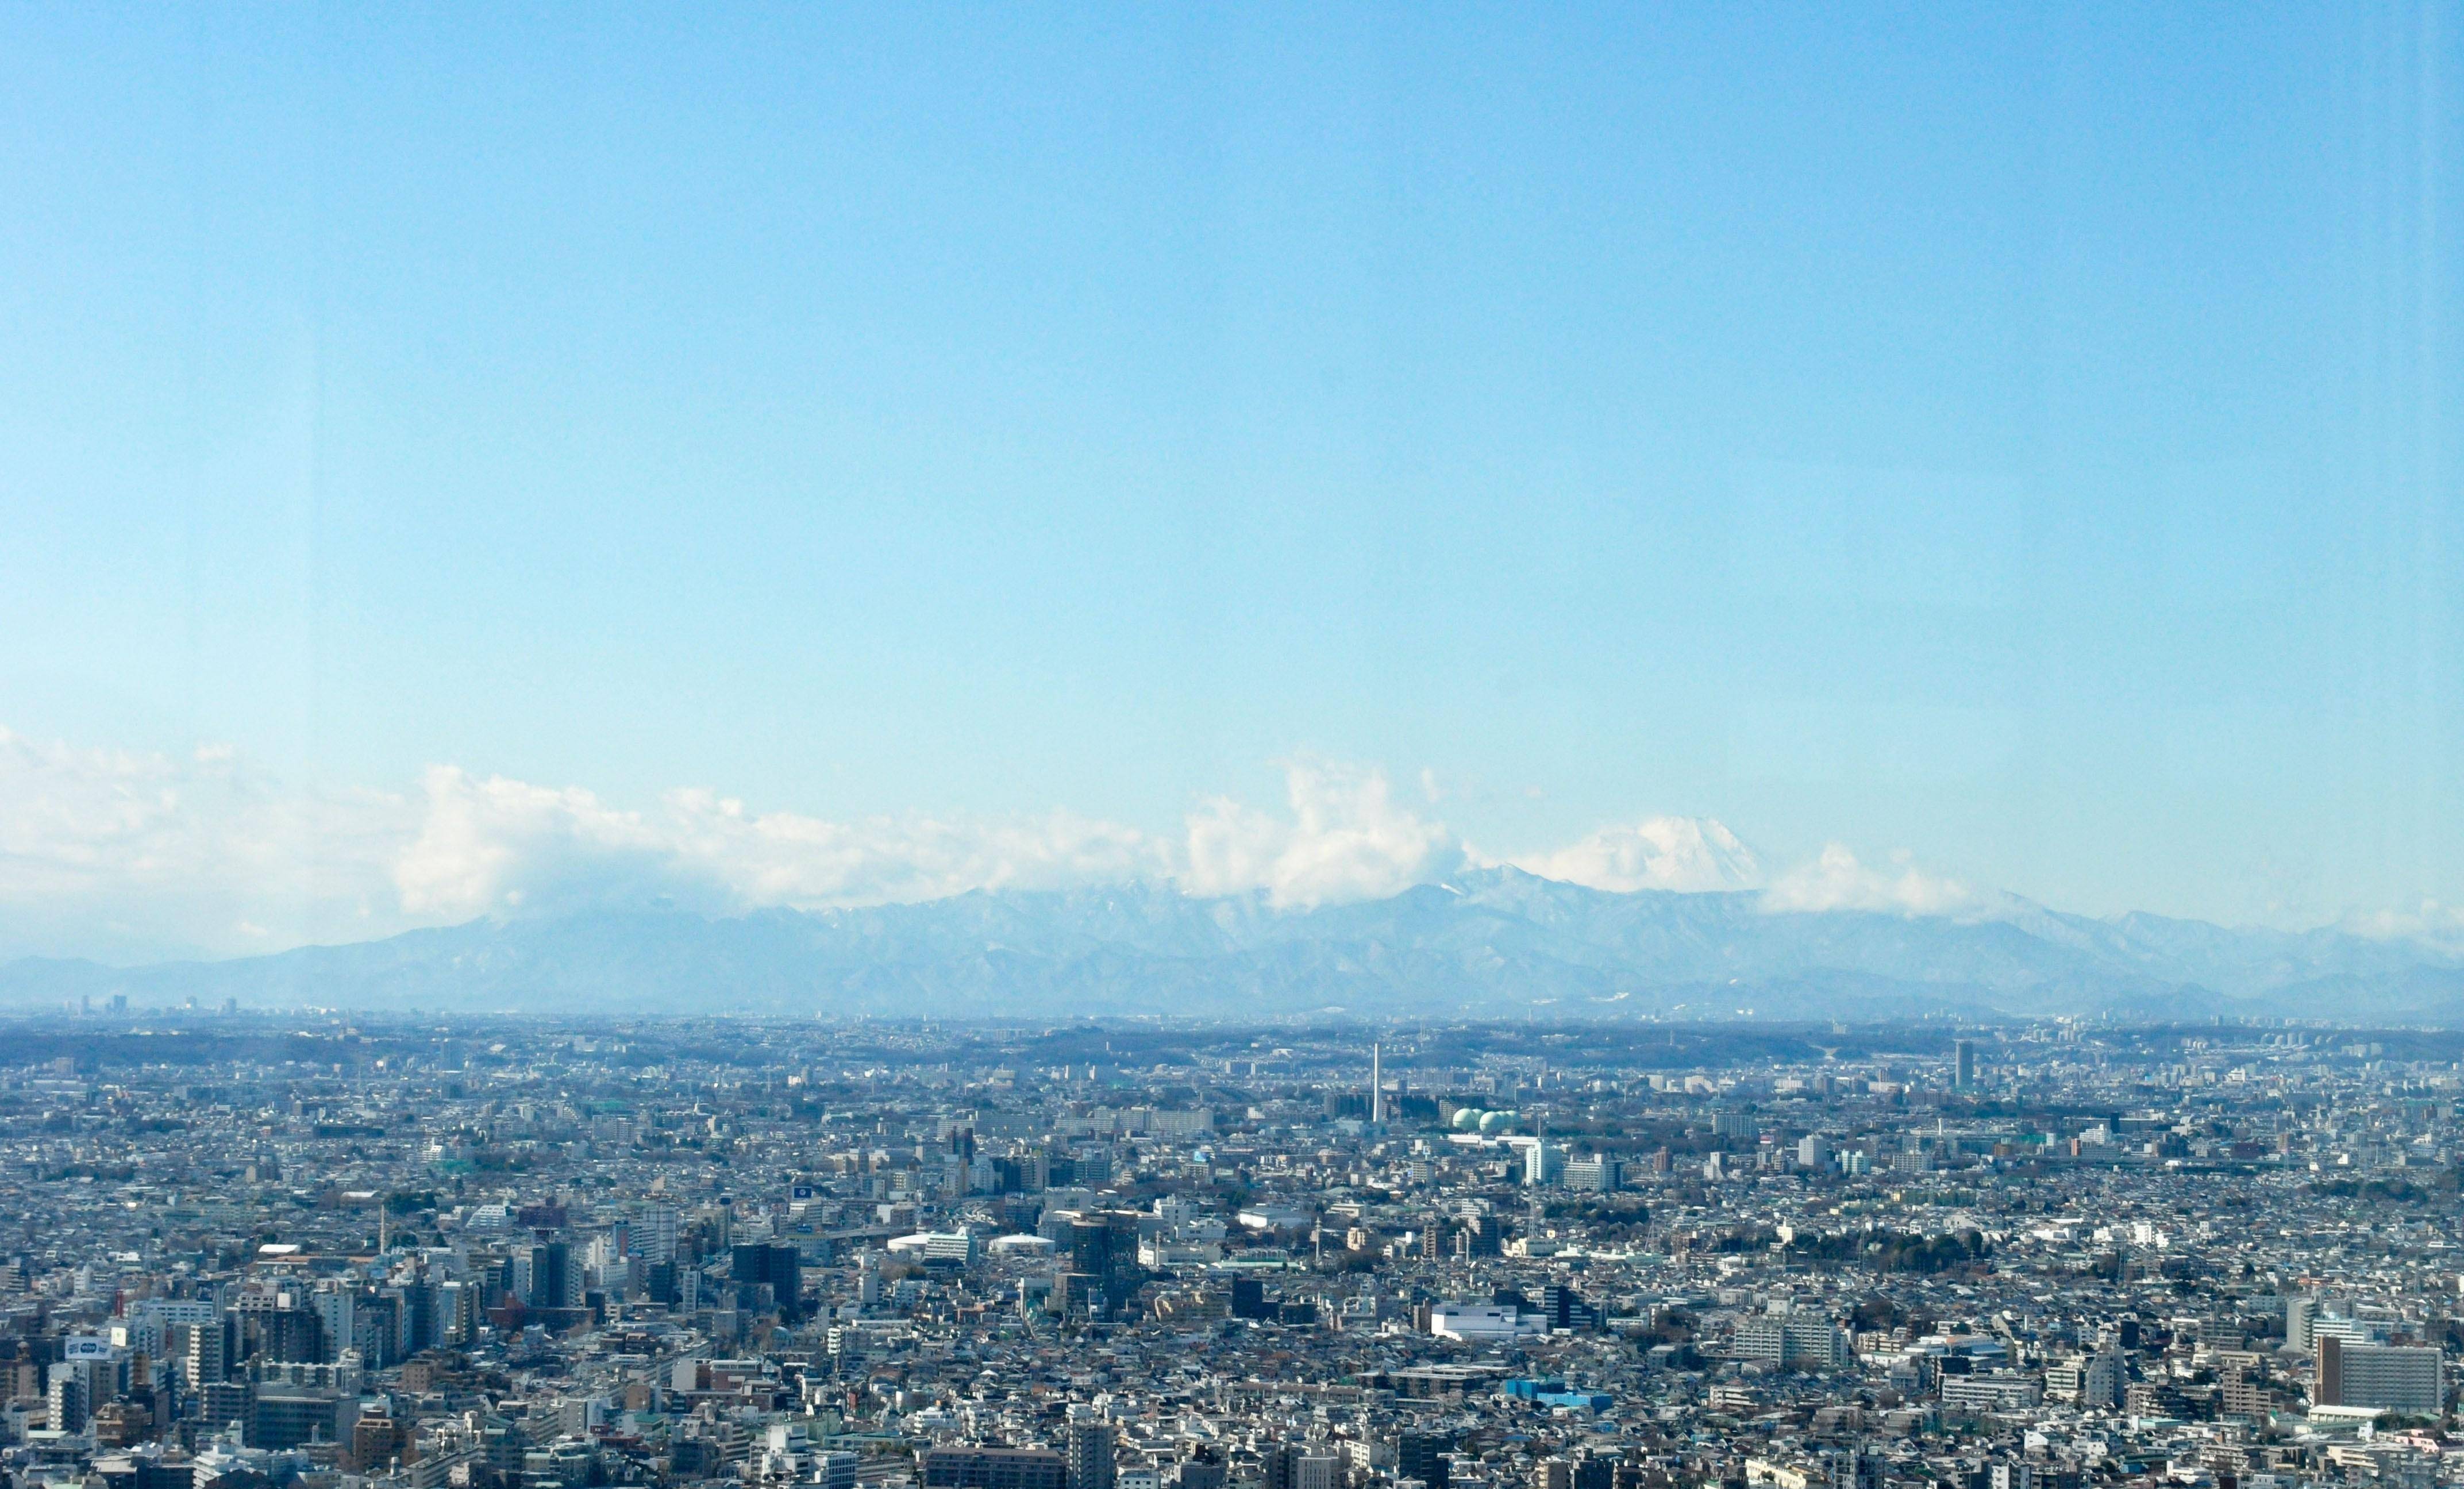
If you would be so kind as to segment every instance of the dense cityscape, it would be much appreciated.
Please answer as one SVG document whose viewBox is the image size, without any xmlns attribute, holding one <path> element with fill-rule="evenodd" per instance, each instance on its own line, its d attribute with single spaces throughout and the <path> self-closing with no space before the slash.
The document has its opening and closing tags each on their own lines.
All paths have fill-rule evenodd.
<svg viewBox="0 0 2464 1489">
<path fill-rule="evenodd" d="M 0 3 L 0 1489 L 2464 1489 L 2464 0 L 2252 5 L 1505 4 L 114 3 Z"/>
<path fill-rule="evenodd" d="M 2045 1023 L 1178 1026 L 1156 1020 L 1029 1026 L 734 1019 L 569 1023 L 99 1007 L 8 1025 L 0 1084 L 0 1459 L 10 1489 L 575 1489 L 605 1484 L 920 1485 L 922 1489 L 1625 1489 L 1705 1485 L 2039 1489 L 2160 1481 L 2228 1488 L 2456 1478 L 2446 1356 L 2464 1343 L 2454 1217 L 2462 1037 L 2297 1025 Z"/>
</svg>

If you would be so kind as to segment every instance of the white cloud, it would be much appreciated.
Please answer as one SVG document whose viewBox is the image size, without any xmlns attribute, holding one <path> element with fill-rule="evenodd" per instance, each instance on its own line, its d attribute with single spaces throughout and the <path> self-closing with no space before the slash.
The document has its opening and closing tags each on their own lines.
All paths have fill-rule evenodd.
<svg viewBox="0 0 2464 1489">
<path fill-rule="evenodd" d="M 2446 905 L 2435 899 L 2424 899 L 2412 909 L 2349 913 L 2340 922 L 2340 930 L 2373 940 L 2420 942 L 2451 950 L 2464 950 L 2464 907 Z"/>
<path fill-rule="evenodd" d="M 257 944 L 365 935 L 364 913 L 394 900 L 385 866 L 406 822 L 403 800 L 369 792 L 303 793 L 282 789 L 222 747 L 206 747 L 186 759 L 156 754 L 43 743 L 0 728 L 0 953 L 157 957 Z"/>
<path fill-rule="evenodd" d="M 706 790 L 672 791 L 647 812 L 618 807 L 581 788 L 557 788 L 435 766 L 411 792 L 323 792 L 285 787 L 219 746 L 185 756 L 44 744 L 0 729 L 0 954 L 87 954 L 116 960 L 252 953 L 309 942 L 357 940 L 484 916 L 662 902 L 715 913 L 770 906 L 811 908 L 934 899 L 977 888 L 1041 887 L 1171 876 L 1178 867 L 1176 845 L 1131 828 L 1065 812 L 1015 820 L 889 816 L 842 823 L 792 813 L 756 813 Z"/>
<path fill-rule="evenodd" d="M 1309 905 L 1386 895 L 1442 875 L 1461 861 L 1461 846 L 1445 828 L 1395 804 L 1383 772 L 1307 759 L 1286 766 L 1290 816 L 1277 817 L 1218 798 L 1188 818 L 1183 849 L 1133 828 L 1063 811 L 1037 818 L 983 820 L 909 816 L 836 821 L 790 813 L 751 814 L 741 801 L 700 789 L 671 792 L 654 812 L 617 810 L 583 789 L 555 789 L 438 766 L 427 773 L 420 827 L 393 865 L 405 913 L 440 920 L 666 898 L 707 911 L 781 905 L 800 909 L 935 899 L 980 888 L 1044 888 L 1179 875 L 1192 893 L 1265 891 L 1276 905 Z"/>
<path fill-rule="evenodd" d="M 1214 895 L 1263 889 L 1276 906 L 1305 906 L 1383 897 L 1441 877 L 1465 861 L 1462 843 L 1442 823 L 1423 819 L 1396 803 L 1384 771 L 1308 758 L 1285 763 L 1290 820 L 1279 819 L 1219 797 L 1188 819 L 1185 887 L 1194 894 Z"/>
<path fill-rule="evenodd" d="M 405 911 L 445 919 L 664 901 L 711 913 L 774 907 L 814 909 L 929 900 L 979 889 L 1039 888 L 1169 875 L 1174 865 L 1167 846 L 1134 829 L 1065 812 L 1020 819 L 879 817 L 845 822 L 787 812 L 753 813 L 740 800 L 699 788 L 672 791 L 649 813 L 614 809 L 584 790 L 544 788 L 500 777 L 476 780 L 451 767 L 428 772 L 424 824 L 394 867 Z"/>
<path fill-rule="evenodd" d="M 522 909 L 631 903 L 683 891 L 687 899 L 724 899 L 720 887 L 703 883 L 677 862 L 671 834 L 635 813 L 609 808 L 588 791 L 541 787 L 499 777 L 474 779 L 454 767 L 430 767 L 423 780 L 425 802 L 417 835 L 398 854 L 391 870 L 405 914 L 456 921 Z"/>
<path fill-rule="evenodd" d="M 791 813 L 748 814 L 740 801 L 697 790 L 671 793 L 665 803 L 678 862 L 726 887 L 738 905 L 809 908 L 836 905 L 917 902 L 980 889 L 1046 888 L 1169 875 L 1174 865 L 1168 845 L 1133 828 L 1060 810 L 1039 818 L 994 820 L 888 816 L 843 823 Z"/>
<path fill-rule="evenodd" d="M 643 809 L 609 803 L 591 792 L 433 767 L 408 791 L 303 789 L 279 782 L 227 747 L 205 747 L 186 756 L 44 744 L 0 729 L 0 954 L 92 954 L 114 960 L 254 953 L 310 942 L 358 940 L 487 916 L 665 903 L 707 912 L 915 902 L 978 890 L 1175 880 L 1190 894 L 1260 893 L 1280 908 L 1379 898 L 1451 876 L 1475 857 L 1430 807 L 1398 801 L 1384 770 L 1312 757 L 1285 762 L 1286 807 L 1265 811 L 1224 797 L 1206 800 L 1170 836 L 1067 812 L 997 819 L 907 815 L 835 821 L 789 812 L 758 812 L 710 790 L 674 790 Z M 1716 820 L 1661 817 L 1604 827 L 1566 846 L 1515 861 L 1529 872 L 1610 890 L 1739 888 L 1765 882 L 1756 855 Z M 1769 883 L 1764 903 L 1771 909 L 1864 909 L 1917 914 L 1969 914 L 1992 899 L 1900 860 L 1874 868 L 1839 845 Z M 1419 796 L 1441 796 L 1423 776 Z"/>
<path fill-rule="evenodd" d="M 1917 867 L 1906 852 L 1894 853 L 1889 868 L 1866 866 L 1846 845 L 1833 842 L 1813 861 L 1776 877 L 1763 894 L 1763 909 L 1775 912 L 1813 912 L 1849 909 L 1928 916 L 1954 916 L 1997 909 L 2004 897 L 1985 894 L 1957 880 L 1930 874 Z"/>
<path fill-rule="evenodd" d="M 1709 819 L 1662 816 L 1604 827 L 1563 848 L 1511 860 L 1515 866 L 1543 877 L 1619 893 L 1646 889 L 1694 891 L 1750 888 L 1762 883 L 1762 868 L 1754 853 L 1719 821 Z"/>
<path fill-rule="evenodd" d="M 185 756 L 44 744 L 0 730 L 0 954 L 93 954 L 115 960 L 253 952 L 308 942 L 362 939 L 480 917 L 666 902 L 707 912 L 922 901 L 979 889 L 1029 888 L 1179 878 L 1194 893 L 1265 892 L 1276 905 L 1311 905 L 1383 895 L 1444 875 L 1463 860 L 1449 830 L 1396 803 L 1383 772 L 1312 759 L 1287 766 L 1288 815 L 1271 815 L 1219 799 L 1190 815 L 1178 841 L 1067 811 L 1003 820 L 913 815 L 835 821 L 787 812 L 760 813 L 706 789 L 674 790 L 643 811 L 607 802 L 593 793 L 433 766 L 409 792 L 324 792 L 285 787 L 224 747 Z"/>
</svg>

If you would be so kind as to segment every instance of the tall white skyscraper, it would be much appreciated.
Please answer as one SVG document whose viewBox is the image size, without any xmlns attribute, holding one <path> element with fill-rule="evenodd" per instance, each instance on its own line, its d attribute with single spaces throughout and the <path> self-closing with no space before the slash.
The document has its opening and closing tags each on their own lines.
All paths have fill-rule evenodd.
<svg viewBox="0 0 2464 1489">
<path fill-rule="evenodd" d="M 679 1225 L 678 1212 L 672 1205 L 651 1204 L 644 1207 L 631 1228 L 630 1238 L 632 1249 L 649 1265 L 665 1264 L 674 1259 Z"/>
</svg>

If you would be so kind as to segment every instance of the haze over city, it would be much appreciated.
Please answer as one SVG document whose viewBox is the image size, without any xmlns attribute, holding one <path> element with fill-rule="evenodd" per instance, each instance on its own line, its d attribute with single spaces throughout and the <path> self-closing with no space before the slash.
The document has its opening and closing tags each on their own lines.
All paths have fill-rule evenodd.
<svg viewBox="0 0 2464 1489">
<path fill-rule="evenodd" d="M 1588 6 L 55 5 L 0 7 L 0 1489 L 2464 1489 L 2464 510 L 2456 500 L 2464 5 Z"/>
<path fill-rule="evenodd" d="M 362 940 L 474 919 L 664 902 L 721 914 L 1146 881 L 1299 908 L 1380 898 L 1492 864 L 1605 889 L 1754 889 L 1775 906 L 1976 917 L 2015 897 L 2064 911 L 2452 940 L 2464 889 L 2453 486 L 2453 57 L 2438 7 L 2269 11 L 2223 28 L 2144 7 L 2006 15 L 1838 11 L 1171 13 L 645 12 L 109 11 L 33 6 L 0 17 L 7 356 L 0 360 L 0 952 L 132 963 Z"/>
</svg>

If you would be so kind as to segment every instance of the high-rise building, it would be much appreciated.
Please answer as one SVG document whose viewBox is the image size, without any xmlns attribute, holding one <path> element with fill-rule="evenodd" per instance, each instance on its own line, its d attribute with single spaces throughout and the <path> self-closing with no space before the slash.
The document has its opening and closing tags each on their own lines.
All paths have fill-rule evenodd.
<svg viewBox="0 0 2464 1489">
<path fill-rule="evenodd" d="M 664 1204 L 651 1204 L 643 1208 L 634 1218 L 629 1231 L 629 1241 L 632 1251 L 650 1265 L 674 1261 L 679 1231 L 679 1215 L 674 1206 Z"/>
<path fill-rule="evenodd" d="M 2046 1392 L 2056 1399 L 2074 1402 L 2083 1409 L 2111 1409 L 2122 1405 L 2125 1379 L 2120 1353 L 2109 1349 L 2072 1357 L 2047 1368 Z"/>
<path fill-rule="evenodd" d="M 357 1348 L 366 1369 L 389 1368 L 403 1358 L 404 1310 L 397 1292 L 363 1293 L 356 1299 L 351 1347 Z"/>
<path fill-rule="evenodd" d="M 758 1242 L 737 1244 L 731 1248 L 731 1267 L 739 1307 L 752 1308 L 757 1304 L 757 1289 L 765 1284 L 770 1288 L 772 1301 L 781 1319 L 791 1324 L 801 1319 L 802 1276 L 799 1250 L 792 1244 Z"/>
<path fill-rule="evenodd" d="M 2297 1296 L 2286 1299 L 2285 1333 L 2288 1346 L 2297 1349 L 2308 1350 L 2314 1347 L 2312 1325 L 2319 1314 L 2319 1301 L 2313 1296 Z"/>
<path fill-rule="evenodd" d="M 1989 1465 L 1984 1476 L 1984 1489 L 2041 1489 L 2040 1480 L 2043 1477 L 2036 1464 L 2026 1461 L 2002 1460 Z"/>
<path fill-rule="evenodd" d="M 1273 1315 L 1266 1302 L 1262 1281 L 1254 1277 L 1234 1277 L 1229 1285 L 1229 1312 L 1233 1318 L 1250 1320 L 1270 1319 Z"/>
<path fill-rule="evenodd" d="M 1793 1309 L 1782 1313 L 1768 1314 L 1748 1320 L 1736 1332 L 1734 1347 L 1738 1358 L 1782 1365 L 1802 1363 L 1828 1369 L 1846 1364 L 1851 1356 L 1844 1335 L 1829 1317 L 1815 1311 Z"/>
<path fill-rule="evenodd" d="M 1309 1482 L 1322 1474 L 1331 1483 L 1332 1467 L 1337 1461 L 1325 1443 L 1313 1443 L 1303 1440 L 1286 1440 L 1267 1444 L 1262 1453 L 1263 1489 L 1325 1489 L 1325 1485 L 1313 1485 Z"/>
<path fill-rule="evenodd" d="M 345 1284 L 331 1282 L 320 1285 L 309 1294 L 308 1304 L 319 1320 L 321 1351 L 318 1358 L 328 1362 L 339 1359 L 341 1351 L 353 1346 L 357 1331 L 357 1299 L 354 1290 Z"/>
<path fill-rule="evenodd" d="M 1303 1451 L 1301 1444 L 1294 1442 L 1269 1441 L 1261 1448 L 1261 1489 L 1289 1489 L 1290 1479 L 1289 1462 Z"/>
<path fill-rule="evenodd" d="M 2330 1333 L 2319 1338 L 2316 1405 L 2361 1407 L 2413 1415 L 2438 1415 L 2443 1410 L 2443 1370 L 2440 1351 L 2434 1347 L 2352 1344 Z"/>
<path fill-rule="evenodd" d="M 2217 1382 L 2216 1402 L 2219 1419 L 2256 1421 L 2265 1417 L 2278 1404 L 2265 1378 L 2245 1367 L 2235 1366 L 2223 1369 Z"/>
<path fill-rule="evenodd" d="M 398 1310 L 400 1353 L 405 1359 L 440 1345 L 437 1312 L 438 1293 L 436 1287 L 423 1277 L 395 1288 Z"/>
<path fill-rule="evenodd" d="M 1551 1331 L 1579 1331 L 1595 1330 L 1605 1325 L 1601 1312 L 1575 1289 L 1562 1283 L 1551 1283 L 1544 1294 Z"/>
<path fill-rule="evenodd" d="M 1885 1459 L 1881 1454 L 1864 1449 L 1853 1449 L 1833 1458 L 1831 1464 L 1831 1489 L 1883 1489 Z"/>
<path fill-rule="evenodd" d="M 1570 1189 L 1588 1193 L 1607 1193 L 1618 1189 L 1622 1182 L 1622 1169 L 1618 1160 L 1604 1156 L 1595 1156 L 1581 1159 L 1569 1159 L 1563 1165 L 1561 1172 L 1565 1186 Z"/>
<path fill-rule="evenodd" d="M 2333 1337 L 2348 1345 L 2373 1345 L 2383 1342 L 2378 1327 L 2365 1320 L 2332 1315 L 2321 1312 L 2308 1320 L 2308 1334 L 2311 1346 L 2315 1350 L 2325 1338 Z"/>
<path fill-rule="evenodd" d="M 235 1424 L 245 1424 L 250 1411 L 252 1390 L 248 1383 L 225 1380 L 209 1383 L 196 1390 L 193 1410 L 197 1423 L 202 1430 L 210 1433 L 219 1433 Z"/>
<path fill-rule="evenodd" d="M 253 1355 L 275 1362 L 320 1362 L 325 1360 L 321 1323 L 317 1313 L 307 1307 L 279 1305 L 242 1309 L 240 1316 Z M 290 1296 L 285 1294 L 280 1302 L 287 1304 Z"/>
<path fill-rule="evenodd" d="M 1185 1459 L 1175 1466 L 1168 1481 L 1177 1489 L 1223 1489 L 1227 1479 L 1227 1467 L 1221 1459 L 1200 1449 L 1201 1455 Z"/>
<path fill-rule="evenodd" d="M 1976 1084 L 1975 1075 L 1974 1045 L 1971 1040 L 1963 1039 L 1954 1041 L 1954 1086 L 1961 1090 L 1973 1089 Z"/>
<path fill-rule="evenodd" d="M 1077 1423 L 1068 1428 L 1067 1438 L 1067 1489 L 1114 1489 L 1116 1436 L 1112 1426 L 1097 1423 Z"/>
<path fill-rule="evenodd" d="M 1078 1289 L 1085 1288 L 1088 1312 L 1107 1316 L 1130 1305 L 1143 1280 L 1138 1264 L 1137 1215 L 1125 1211 L 1086 1214 L 1069 1222 L 1060 1261 L 1064 1272 L 1079 1280 L 1070 1283 L 1074 1304 Z"/>
<path fill-rule="evenodd" d="M 1397 1472 L 1399 1478 L 1418 1479 L 1430 1489 L 1448 1489 L 1450 1474 L 1449 1455 L 1453 1447 L 1452 1439 L 1445 1435 L 1432 1433 L 1403 1432 L 1397 1439 Z"/>
<path fill-rule="evenodd" d="M 552 1240 L 527 1247 L 529 1283 L 522 1299 L 530 1308 L 572 1308 L 582 1306 L 584 1292 L 582 1269 L 568 1242 Z"/>
<path fill-rule="evenodd" d="M 461 1279 L 451 1279 L 438 1284 L 435 1307 L 436 1327 L 439 1344 L 457 1345 L 467 1344 L 474 1335 L 480 1317 L 481 1289 L 474 1283 Z"/>
<path fill-rule="evenodd" d="M 820 1489 L 856 1489 L 862 1458 L 857 1453 L 843 1451 L 830 1451 L 815 1454 L 812 1462 L 812 1478 L 808 1480 Z M 1032 1486 L 1021 1485 L 1016 1489 L 1032 1489 Z M 1053 1489 L 1062 1489 L 1056 1484 Z"/>
<path fill-rule="evenodd" d="M 1528 1187 L 1545 1186 L 1559 1177 L 1563 1167 L 1561 1150 L 1550 1147 L 1543 1131 L 1523 1149 L 1523 1183 Z"/>
<path fill-rule="evenodd" d="M 89 1372 L 79 1369 L 75 1362 L 63 1362 L 50 1366 L 47 1394 L 50 1426 L 55 1430 L 69 1433 L 78 1432 L 85 1426 L 95 1403 Z"/>
<path fill-rule="evenodd" d="M 411 1439 L 407 1422 L 385 1413 L 363 1412 L 352 1421 L 341 1462 L 345 1472 L 356 1474 L 384 1473 L 407 1453 Z"/>
<path fill-rule="evenodd" d="M 231 1352 L 230 1325 L 226 1319 L 218 1317 L 211 1323 L 176 1325 L 175 1342 L 183 1376 L 191 1391 L 202 1391 L 207 1385 L 228 1380 Z"/>
</svg>

